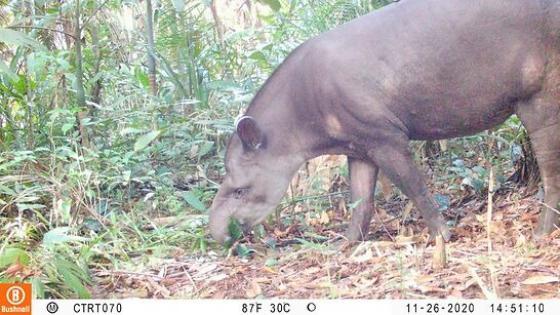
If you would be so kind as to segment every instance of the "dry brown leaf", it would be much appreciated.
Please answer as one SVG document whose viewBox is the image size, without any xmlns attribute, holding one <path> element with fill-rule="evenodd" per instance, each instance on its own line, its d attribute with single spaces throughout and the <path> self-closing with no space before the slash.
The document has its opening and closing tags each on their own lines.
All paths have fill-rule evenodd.
<svg viewBox="0 0 560 315">
<path fill-rule="evenodd" d="M 265 265 L 262 269 L 266 272 L 268 273 L 277 274 L 278 272 L 270 267 L 266 266 Z"/>
<path fill-rule="evenodd" d="M 425 275 L 421 275 L 417 277 L 416 278 L 416 282 L 419 283 L 423 283 L 430 282 L 435 280 L 435 277 L 433 275 L 429 274 L 423 274 Z"/>
<path fill-rule="evenodd" d="M 393 192 L 392 184 L 390 180 L 385 176 L 381 173 L 380 173 L 378 177 L 378 182 L 381 186 L 382 194 L 385 200 L 385 201 L 389 201 L 391 199 Z"/>
<path fill-rule="evenodd" d="M 245 293 L 247 298 L 254 298 L 262 294 L 262 290 L 258 282 L 254 281 L 251 281 Z"/>
<path fill-rule="evenodd" d="M 204 279 L 208 282 L 215 282 L 220 281 L 227 278 L 228 277 L 227 275 L 223 273 L 218 273 L 220 274 L 216 274 L 212 275 L 206 279 Z"/>
<path fill-rule="evenodd" d="M 486 214 L 478 214 L 480 215 L 475 215 L 476 220 L 480 223 L 484 223 L 485 224 L 487 219 Z"/>
<path fill-rule="evenodd" d="M 525 285 L 533 285 L 544 284 L 549 283 L 560 282 L 560 278 L 556 276 L 544 275 L 536 275 L 538 276 L 533 276 L 528 278 L 522 282 L 521 283 Z"/>
<path fill-rule="evenodd" d="M 208 273 L 216 269 L 217 269 L 218 265 L 215 263 L 205 263 L 207 264 L 202 264 L 195 267 L 196 270 L 197 268 L 197 272 L 200 274 Z"/>
<path fill-rule="evenodd" d="M 320 224 L 325 225 L 326 225 L 330 222 L 330 218 L 327 212 L 326 211 L 322 211 L 324 212 L 321 212 L 319 220 L 318 220 Z"/>
<path fill-rule="evenodd" d="M 413 244 L 417 243 L 421 241 L 421 237 L 418 235 L 404 236 L 406 235 L 397 235 L 399 236 L 395 237 L 395 241 L 397 245 L 404 245 Z"/>
<path fill-rule="evenodd" d="M 8 267 L 4 272 L 7 275 L 12 277 L 16 275 L 24 270 L 25 266 L 19 263 L 15 263 Z"/>
<path fill-rule="evenodd" d="M 151 221 L 153 223 L 156 225 L 161 226 L 165 226 L 173 224 L 178 222 L 178 218 L 175 216 L 171 216 L 167 217 L 160 217 L 152 218 Z"/>
<path fill-rule="evenodd" d="M 133 294 L 131 295 L 138 298 L 148 298 L 150 294 L 149 293 L 148 288 L 144 287 L 139 287 L 141 288 L 129 289 L 131 291 L 127 293 Z"/>
<path fill-rule="evenodd" d="M 314 274 L 320 271 L 321 269 L 321 268 L 314 266 L 315 267 L 311 267 L 304 270 L 301 272 L 307 275 Z"/>
<path fill-rule="evenodd" d="M 453 289 L 450 294 L 449 296 L 454 298 L 458 298 L 459 299 L 464 298 L 464 296 L 462 292 L 460 291 L 462 290 L 454 289 Z"/>
<path fill-rule="evenodd" d="M 492 221 L 490 225 L 490 232 L 500 235 L 506 235 L 505 231 L 506 229 L 504 222 L 498 221 Z"/>
<path fill-rule="evenodd" d="M 412 201 L 409 201 L 405 207 L 403 211 L 402 217 L 402 221 L 403 221 L 407 220 L 411 212 L 414 207 L 414 205 Z"/>
<path fill-rule="evenodd" d="M 259 277 L 252 280 L 258 283 L 263 283 L 267 284 L 272 282 L 272 279 L 271 279 L 267 277 Z"/>
<path fill-rule="evenodd" d="M 370 242 L 361 242 L 355 249 L 350 256 L 349 259 L 351 262 L 360 263 L 364 262 L 373 258 L 373 253 L 371 249 Z"/>
<path fill-rule="evenodd" d="M 434 292 L 445 292 L 447 291 L 436 286 L 424 285 L 418 285 L 414 287 L 424 294 Z"/>
</svg>

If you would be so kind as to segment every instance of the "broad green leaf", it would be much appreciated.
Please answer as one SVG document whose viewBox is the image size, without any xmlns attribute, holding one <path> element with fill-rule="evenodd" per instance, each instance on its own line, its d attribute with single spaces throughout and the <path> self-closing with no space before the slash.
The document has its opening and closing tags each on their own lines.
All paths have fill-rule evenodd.
<svg viewBox="0 0 560 315">
<path fill-rule="evenodd" d="M 22 95 L 24 95 L 26 94 L 28 85 L 27 86 L 28 81 L 25 76 L 21 75 L 19 75 L 17 80 L 12 83 L 12 87 L 14 88 L 16 92 Z"/>
<path fill-rule="evenodd" d="M 255 250 L 243 244 L 238 244 L 236 248 L 236 253 L 237 253 L 239 257 L 246 258 L 250 256 L 251 254 L 255 252 Z"/>
<path fill-rule="evenodd" d="M 197 152 L 198 158 L 202 158 L 203 157 L 210 152 L 214 145 L 214 142 L 210 141 L 205 141 L 200 145 L 198 153 Z"/>
<path fill-rule="evenodd" d="M 278 260 L 276 258 L 270 257 L 272 258 L 268 258 L 265 262 L 265 266 L 270 267 L 272 267 L 278 265 Z"/>
<path fill-rule="evenodd" d="M 57 264 L 58 271 L 62 274 L 64 283 L 71 289 L 78 294 L 78 297 L 82 299 L 86 298 L 86 299 L 91 297 L 90 293 L 82 283 L 81 279 L 72 272 L 72 269 L 68 268 L 65 264 Z"/>
<path fill-rule="evenodd" d="M 0 42 L 17 46 L 25 46 L 37 48 L 42 48 L 42 45 L 24 33 L 10 29 L 0 28 Z"/>
<path fill-rule="evenodd" d="M 134 134 L 146 132 L 145 131 L 144 129 L 140 129 L 129 127 L 127 127 L 122 130 L 121 129 L 120 135 L 123 136 L 129 134 Z"/>
<path fill-rule="evenodd" d="M 361 198 L 353 202 L 348 205 L 348 208 L 353 209 L 354 209 L 363 202 L 363 199 Z"/>
<path fill-rule="evenodd" d="M 249 55 L 249 59 L 250 58 L 256 61 L 257 61 L 262 68 L 266 68 L 270 67 L 270 65 L 266 57 L 262 51 L 255 51 Z"/>
<path fill-rule="evenodd" d="M 149 78 L 146 72 L 143 71 L 139 68 L 135 68 L 134 73 L 134 75 L 138 82 L 145 88 L 149 88 Z"/>
<path fill-rule="evenodd" d="M 34 292 L 34 298 L 38 298 L 40 299 L 45 298 L 45 286 L 41 280 L 37 277 L 33 277 L 31 280 L 33 292 Z"/>
<path fill-rule="evenodd" d="M 137 138 L 137 139 L 134 145 L 134 150 L 135 152 L 140 151 L 146 148 L 151 142 L 157 138 L 160 133 L 160 131 L 156 130 L 149 132 Z"/>
<path fill-rule="evenodd" d="M 74 241 L 79 242 L 87 241 L 87 238 L 71 235 L 67 235 L 71 228 L 67 227 L 59 227 L 51 230 L 44 235 L 43 240 L 43 244 L 47 246 Z"/>
<path fill-rule="evenodd" d="M 448 196 L 441 194 L 437 193 L 433 195 L 434 199 L 439 206 L 438 209 L 440 212 L 448 209 L 450 205 L 450 199 Z"/>
<path fill-rule="evenodd" d="M 67 199 L 58 199 L 55 201 L 55 205 L 54 209 L 56 216 L 61 218 L 61 222 L 67 223 L 70 222 L 72 201 L 70 199 L 66 198 Z"/>
<path fill-rule="evenodd" d="M 36 201 L 40 199 L 38 196 L 25 196 L 27 197 L 22 197 L 18 198 L 18 201 L 21 203 L 27 203 Z"/>
<path fill-rule="evenodd" d="M 241 225 L 238 220 L 231 218 L 228 224 L 228 231 L 229 235 L 231 238 L 230 242 L 225 246 L 227 247 L 231 247 L 235 241 L 243 237 L 243 230 Z"/>
<path fill-rule="evenodd" d="M 74 127 L 74 124 L 72 123 L 66 123 L 62 125 L 61 130 L 63 134 L 65 134 Z"/>
<path fill-rule="evenodd" d="M 0 254 L 0 268 L 4 268 L 18 262 L 23 265 L 28 265 L 30 258 L 27 252 L 19 248 L 11 247 L 6 247 Z"/>
<path fill-rule="evenodd" d="M 267 5 L 273 10 L 275 11 L 279 11 L 280 10 L 282 6 L 279 0 L 258 0 L 258 1 Z"/>
<path fill-rule="evenodd" d="M 17 195 L 17 193 L 15 191 L 8 187 L 3 185 L 0 185 L 0 193 L 2 193 L 6 195 L 13 196 Z"/>
<path fill-rule="evenodd" d="M 4 73 L 11 79 L 9 80 L 14 80 L 14 81 L 18 79 L 18 76 L 3 62 L 5 61 L 0 60 L 0 73 Z"/>
<path fill-rule="evenodd" d="M 254 235 L 258 238 L 264 238 L 266 235 L 267 234 L 265 229 L 263 225 L 264 224 L 257 224 L 257 225 L 253 227 L 253 231 Z"/>
<path fill-rule="evenodd" d="M 28 210 L 32 210 L 45 208 L 47 206 L 45 206 L 41 204 L 27 204 L 17 203 L 16 205 L 19 211 Z"/>
<path fill-rule="evenodd" d="M 182 197 L 188 204 L 197 210 L 202 211 L 206 211 L 206 207 L 205 206 L 195 194 L 191 191 L 186 191 L 188 192 L 183 193 Z"/>
</svg>

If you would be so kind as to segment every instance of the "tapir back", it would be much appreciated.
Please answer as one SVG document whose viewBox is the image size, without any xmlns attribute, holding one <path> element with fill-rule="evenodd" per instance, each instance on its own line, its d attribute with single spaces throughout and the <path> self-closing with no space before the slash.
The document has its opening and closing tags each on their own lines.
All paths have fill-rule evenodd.
<svg viewBox="0 0 560 315">
<path fill-rule="evenodd" d="M 448 0 L 404 0 L 399 4 L 390 6 L 357 19 L 318 37 L 310 43 L 315 52 L 310 63 L 311 80 L 317 80 L 317 72 L 322 81 L 319 85 L 327 85 L 322 90 L 331 92 L 320 94 L 323 99 L 315 101 L 327 107 L 326 111 L 350 121 L 340 123 L 353 135 L 361 125 L 368 126 L 371 135 L 379 128 L 386 128 L 385 122 L 399 123 L 411 139 L 438 139 L 472 134 L 492 127 L 502 122 L 514 112 L 516 105 L 535 94 L 541 88 L 550 58 L 558 55 L 556 21 L 549 22 L 558 12 L 558 1 Z M 351 115 L 336 115 L 343 112 Z"/>
</svg>

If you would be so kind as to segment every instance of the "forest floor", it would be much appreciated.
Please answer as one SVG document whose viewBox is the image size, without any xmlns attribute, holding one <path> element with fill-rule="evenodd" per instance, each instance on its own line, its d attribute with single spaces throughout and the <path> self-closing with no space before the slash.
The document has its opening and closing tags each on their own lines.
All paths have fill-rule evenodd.
<svg viewBox="0 0 560 315">
<path fill-rule="evenodd" d="M 381 224 L 373 223 L 368 241 L 352 244 L 338 237 L 344 232 L 342 227 L 327 227 L 316 233 L 326 236 L 319 241 L 309 241 L 299 227 L 294 225 L 272 231 L 277 244 L 272 248 L 261 242 L 245 244 L 254 252 L 245 259 L 218 248 L 195 256 L 179 252 L 173 257 L 146 262 L 146 258 L 136 258 L 138 263 L 118 270 L 94 270 L 93 297 L 198 298 L 474 298 L 560 298 L 560 229 L 544 239 L 534 240 L 532 233 L 542 204 L 533 196 L 524 196 L 524 192 L 511 189 L 495 195 L 492 220 L 488 224 L 486 202 L 482 197 L 456 201 L 445 214 L 449 219 L 460 218 L 453 230 L 453 238 L 446 244 L 447 264 L 446 268 L 435 268 L 433 264 L 434 244 L 427 244 L 427 230 L 421 222 L 415 223 L 410 220 L 404 226 L 396 215 L 407 205 L 399 201 L 378 202 L 375 222 L 385 222 Z"/>
</svg>

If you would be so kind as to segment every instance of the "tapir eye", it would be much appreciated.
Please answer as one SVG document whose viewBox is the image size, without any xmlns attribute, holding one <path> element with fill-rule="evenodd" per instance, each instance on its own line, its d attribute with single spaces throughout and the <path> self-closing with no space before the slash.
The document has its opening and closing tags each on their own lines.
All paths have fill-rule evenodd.
<svg viewBox="0 0 560 315">
<path fill-rule="evenodd" d="M 238 188 L 233 191 L 233 196 L 235 199 L 239 199 L 245 196 L 247 193 L 249 189 L 247 188 Z"/>
</svg>

